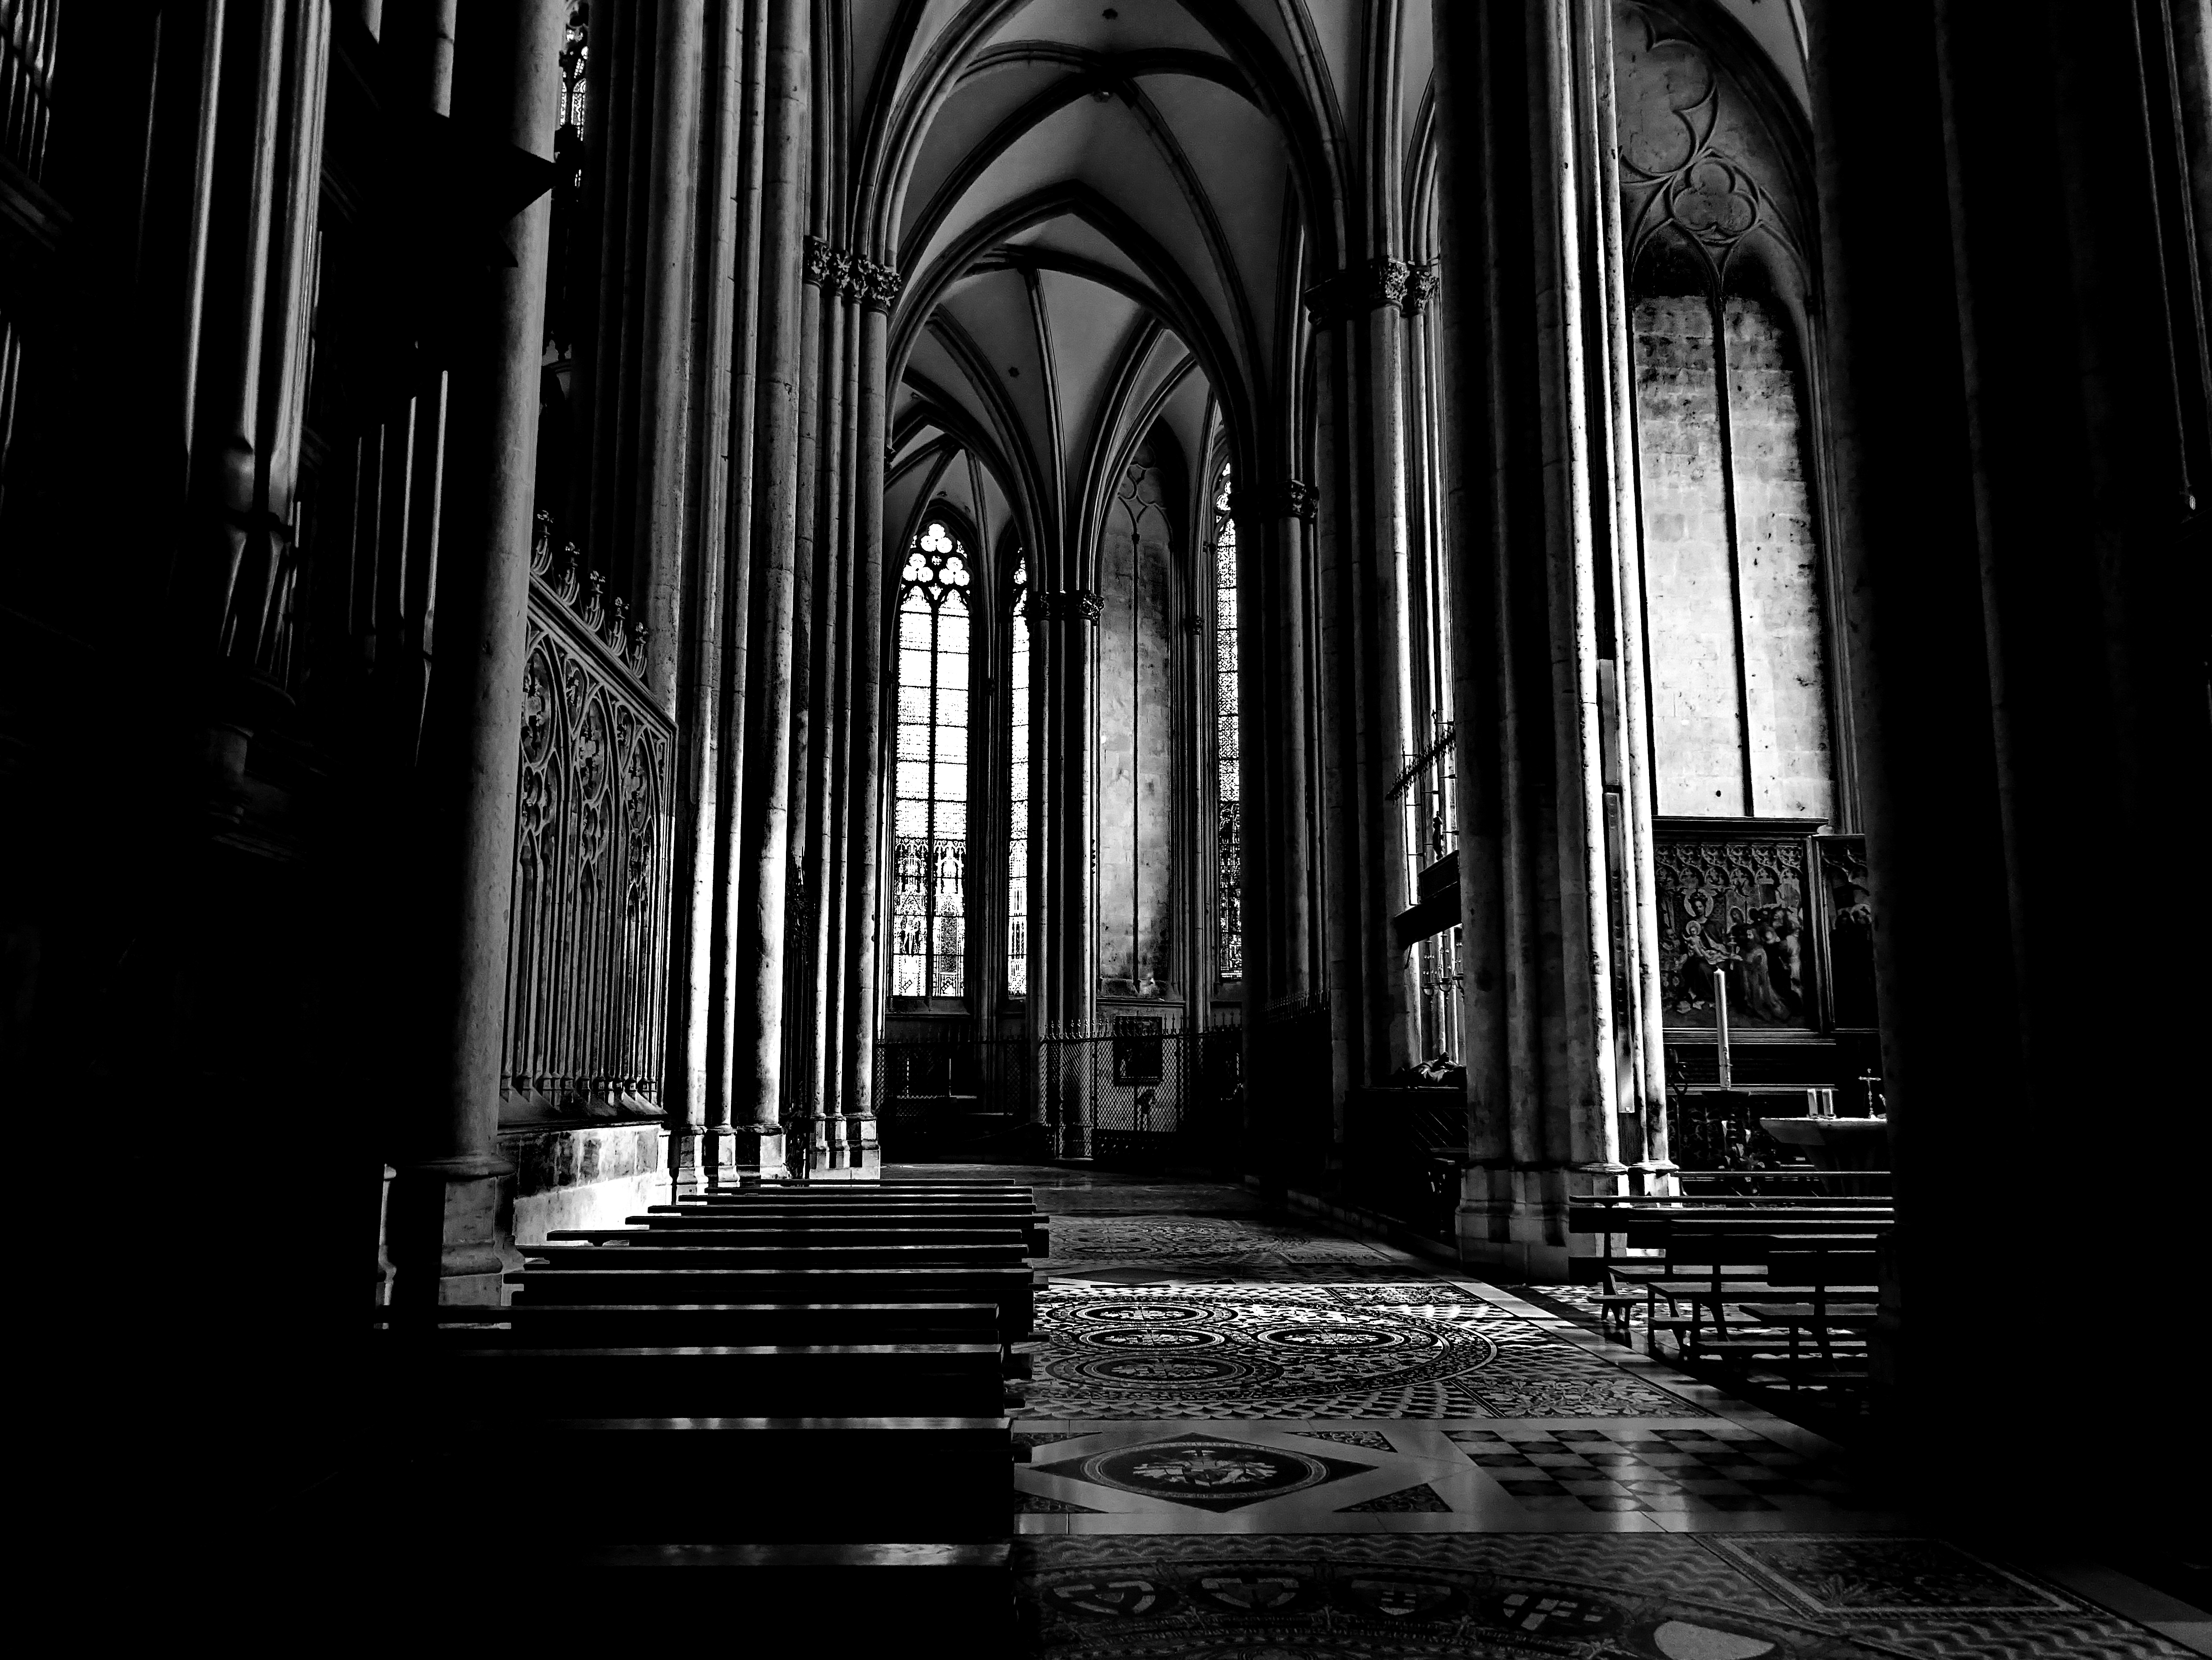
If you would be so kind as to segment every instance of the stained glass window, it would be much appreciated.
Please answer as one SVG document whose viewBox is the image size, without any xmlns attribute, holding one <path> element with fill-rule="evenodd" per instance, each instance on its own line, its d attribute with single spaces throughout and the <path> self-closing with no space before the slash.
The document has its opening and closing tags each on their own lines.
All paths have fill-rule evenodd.
<svg viewBox="0 0 2212 1660">
<path fill-rule="evenodd" d="M 1030 646 L 1026 618 L 1029 592 L 1025 555 L 1018 557 L 1013 572 L 1008 692 L 1009 735 L 1008 922 L 1006 989 L 1013 996 L 1026 996 L 1029 938 L 1028 875 L 1030 754 Z"/>
<path fill-rule="evenodd" d="M 1225 981 L 1241 978 L 1243 967 L 1241 902 L 1241 810 L 1237 538 L 1231 511 L 1231 471 L 1225 462 L 1218 475 L 1214 500 L 1215 626 L 1214 631 L 1217 900 L 1216 952 L 1218 976 Z"/>
<path fill-rule="evenodd" d="M 898 618 L 897 708 L 893 839 L 892 995 L 958 996 L 964 993 L 964 933 L 970 617 L 968 598 L 970 573 L 965 552 L 944 524 L 931 521 L 915 538 L 902 571 Z"/>
</svg>

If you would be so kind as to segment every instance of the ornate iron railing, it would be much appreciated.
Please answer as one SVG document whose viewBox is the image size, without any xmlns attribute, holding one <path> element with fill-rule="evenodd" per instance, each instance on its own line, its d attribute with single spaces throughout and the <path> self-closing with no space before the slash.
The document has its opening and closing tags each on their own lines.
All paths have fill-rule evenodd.
<svg viewBox="0 0 2212 1660">
<path fill-rule="evenodd" d="M 903 1158 L 938 1152 L 954 1145 L 1012 1152 L 1018 1146 L 1034 1156 L 1039 1134 L 1032 1122 L 1034 1044 L 1026 1038 L 885 1040 L 875 1046 L 875 1107 L 878 1132 L 887 1158 Z"/>
<path fill-rule="evenodd" d="M 1158 1158 L 1176 1155 L 1206 1158 L 1232 1147 L 1243 1129 L 1243 1033 L 1235 1020 L 1205 1027 L 1170 1028 L 1167 1018 L 1121 1014 L 1093 1029 L 1052 1029 L 1040 1039 L 1040 1067 L 1065 1128 L 1078 1113 L 1095 1156 L 1111 1160 Z"/>
<path fill-rule="evenodd" d="M 503 1075 L 507 1089 L 538 1111 L 567 1116 L 659 1110 L 668 984 L 673 848 L 672 776 L 673 726 L 648 695 L 634 666 L 643 661 L 641 631 L 625 629 L 620 601 L 602 613 L 596 574 L 555 571 L 541 550 L 530 610 L 508 958 Z"/>
</svg>

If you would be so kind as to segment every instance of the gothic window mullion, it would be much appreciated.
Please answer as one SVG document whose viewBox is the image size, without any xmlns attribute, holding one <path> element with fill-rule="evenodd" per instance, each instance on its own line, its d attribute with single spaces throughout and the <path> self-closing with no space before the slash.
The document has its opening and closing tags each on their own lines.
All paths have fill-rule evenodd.
<svg viewBox="0 0 2212 1660">
<path fill-rule="evenodd" d="M 1219 471 L 1214 499 L 1214 708 L 1216 918 L 1215 935 L 1217 977 L 1223 981 L 1240 980 L 1243 973 L 1241 881 L 1243 824 L 1241 810 L 1241 719 L 1237 535 L 1231 512 L 1231 470 L 1224 462 Z"/>
<path fill-rule="evenodd" d="M 966 596 L 970 576 L 964 551 L 942 523 L 933 521 L 915 538 L 902 575 L 897 617 L 899 643 L 893 820 L 893 995 L 956 998 L 964 994 L 968 702 L 971 619 Z"/>
</svg>

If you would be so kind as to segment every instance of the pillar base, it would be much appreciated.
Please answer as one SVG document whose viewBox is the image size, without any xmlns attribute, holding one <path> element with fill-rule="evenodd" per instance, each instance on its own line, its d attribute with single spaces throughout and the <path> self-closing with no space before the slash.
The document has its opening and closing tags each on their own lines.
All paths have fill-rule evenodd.
<svg viewBox="0 0 2212 1660">
<path fill-rule="evenodd" d="M 1470 1167 L 1464 1172 L 1462 1200 L 1456 1212 L 1458 1241 L 1462 1262 L 1502 1271 L 1531 1283 L 1563 1283 L 1571 1277 L 1571 1267 L 1565 1220 L 1568 1172 L 1556 1166 L 1499 1164 Z"/>
<path fill-rule="evenodd" d="M 818 1179 L 847 1180 L 872 1180 L 880 1178 L 882 1162 L 877 1122 L 872 1115 L 846 1115 L 836 1121 L 836 1132 L 830 1139 L 830 1164 L 817 1172 Z"/>
<path fill-rule="evenodd" d="M 399 1166 L 392 1184 L 386 1228 L 387 1250 L 394 1268 L 391 1301 L 400 1306 L 499 1306 L 507 1301 L 506 1274 L 520 1266 L 520 1256 L 513 1249 L 507 1190 L 515 1166 L 497 1158 L 471 1157 Z"/>
<path fill-rule="evenodd" d="M 776 1123 L 754 1123 L 714 1127 L 707 1131 L 706 1177 L 709 1187 L 736 1187 L 744 1180 L 781 1179 L 787 1174 L 783 1128 Z"/>
<path fill-rule="evenodd" d="M 707 1190 L 707 1171 L 708 1164 L 707 1134 L 702 1128 L 678 1125 L 668 1133 L 667 1164 L 672 1194 L 677 1197 L 690 1196 Z"/>
</svg>

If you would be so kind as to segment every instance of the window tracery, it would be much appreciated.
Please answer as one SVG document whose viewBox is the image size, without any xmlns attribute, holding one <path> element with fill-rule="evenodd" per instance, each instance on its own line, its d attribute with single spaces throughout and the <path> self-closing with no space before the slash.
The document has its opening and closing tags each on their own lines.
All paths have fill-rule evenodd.
<svg viewBox="0 0 2212 1660">
<path fill-rule="evenodd" d="M 1029 712 L 1030 647 L 1026 623 L 1030 589 L 1026 556 L 1018 555 L 1012 572 L 1007 707 L 1009 720 L 1009 806 L 1007 842 L 1008 884 L 1006 992 L 1014 997 L 1027 994 L 1030 920 L 1028 891 L 1030 742 Z"/>
<path fill-rule="evenodd" d="M 1216 952 L 1218 976 L 1225 981 L 1241 978 L 1243 966 L 1241 907 L 1241 771 L 1237 537 L 1231 510 L 1231 465 L 1224 462 L 1218 473 L 1213 504 L 1215 529 L 1213 542 L 1215 582 L 1214 655 L 1215 697 L 1214 758 L 1216 781 Z"/>
<path fill-rule="evenodd" d="M 956 997 L 964 994 L 970 617 L 968 595 L 972 576 L 965 550 L 943 521 L 931 520 L 915 538 L 902 573 L 898 618 L 897 714 L 893 848 L 892 995 Z"/>
</svg>

